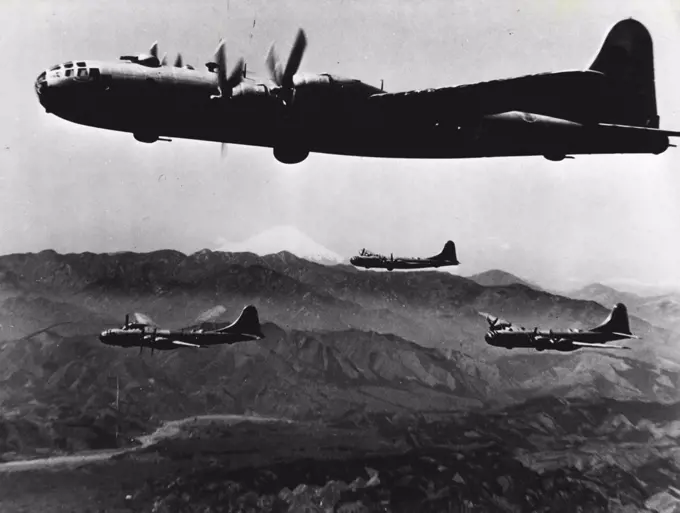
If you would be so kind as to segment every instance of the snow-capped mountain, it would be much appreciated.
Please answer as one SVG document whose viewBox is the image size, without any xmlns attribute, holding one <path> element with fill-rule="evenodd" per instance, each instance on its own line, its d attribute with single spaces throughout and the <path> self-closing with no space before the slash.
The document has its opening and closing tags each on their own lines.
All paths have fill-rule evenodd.
<svg viewBox="0 0 680 513">
<path fill-rule="evenodd" d="M 282 251 L 288 251 L 299 257 L 315 262 L 332 265 L 342 263 L 345 258 L 311 239 L 311 238 L 296 227 L 288 225 L 272 227 L 242 242 L 224 242 L 215 250 L 229 252 L 250 252 L 260 255 L 272 254 Z"/>
</svg>

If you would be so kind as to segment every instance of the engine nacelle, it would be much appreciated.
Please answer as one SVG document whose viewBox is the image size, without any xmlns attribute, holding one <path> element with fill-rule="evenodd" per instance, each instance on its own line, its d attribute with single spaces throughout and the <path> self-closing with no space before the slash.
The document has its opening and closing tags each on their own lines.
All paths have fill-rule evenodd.
<svg viewBox="0 0 680 513">
<path fill-rule="evenodd" d="M 285 146 L 278 146 L 280 147 L 275 147 L 273 152 L 276 159 L 280 162 L 286 164 L 295 164 L 299 163 L 303 161 L 307 158 L 309 154 L 309 150 L 304 149 L 300 148 L 296 148 Z"/>
<path fill-rule="evenodd" d="M 136 140 L 140 142 L 147 143 L 153 143 L 159 140 L 159 136 L 157 135 L 146 134 L 140 133 L 134 133 L 133 135 Z"/>
</svg>

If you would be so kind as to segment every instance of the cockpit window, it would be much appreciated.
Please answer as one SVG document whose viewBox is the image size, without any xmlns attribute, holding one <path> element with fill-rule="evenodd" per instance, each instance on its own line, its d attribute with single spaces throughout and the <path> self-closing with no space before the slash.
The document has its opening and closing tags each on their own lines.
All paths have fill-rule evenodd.
<svg viewBox="0 0 680 513">
<path fill-rule="evenodd" d="M 46 76 L 46 72 L 42 72 L 38 77 L 37 80 L 38 82 L 41 81 L 45 80 Z"/>
<path fill-rule="evenodd" d="M 100 72 L 98 68 L 91 68 L 89 72 L 91 78 L 96 80 L 97 79 L 100 77 Z"/>
<path fill-rule="evenodd" d="M 81 68 L 77 69 L 77 76 L 80 77 L 86 77 L 87 75 L 87 69 L 85 68 Z"/>
<path fill-rule="evenodd" d="M 73 71 L 72 69 L 66 69 L 65 71 L 65 75 L 66 77 L 70 77 L 72 75 Z"/>
<path fill-rule="evenodd" d="M 64 68 L 72 68 L 73 66 L 73 62 L 69 62 L 71 61 L 68 62 L 63 64 Z"/>
<path fill-rule="evenodd" d="M 62 65 L 55 65 L 51 67 L 50 66 L 49 71 L 54 71 L 58 70 L 61 66 Z"/>
<path fill-rule="evenodd" d="M 78 67 L 85 67 L 86 65 L 86 63 L 81 61 L 76 63 Z"/>
</svg>

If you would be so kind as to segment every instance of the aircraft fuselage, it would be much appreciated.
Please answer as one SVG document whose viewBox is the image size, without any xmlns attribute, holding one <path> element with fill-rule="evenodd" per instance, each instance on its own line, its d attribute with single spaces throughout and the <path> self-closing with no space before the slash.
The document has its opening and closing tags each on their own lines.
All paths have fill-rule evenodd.
<svg viewBox="0 0 680 513">
<path fill-rule="evenodd" d="M 594 332 L 588 331 L 570 332 L 532 331 L 520 330 L 500 330 L 496 331 L 489 331 L 485 336 L 485 341 L 490 345 L 509 349 L 518 348 L 528 348 L 540 351 L 549 350 L 564 352 L 569 352 L 585 348 L 571 343 L 573 342 L 582 342 L 592 344 L 603 344 L 617 340 L 627 339 L 627 337 L 605 332 Z"/>
<path fill-rule="evenodd" d="M 371 257 L 355 256 L 350 259 L 350 263 L 356 267 L 371 268 L 377 268 L 390 270 L 397 269 L 407 270 L 412 269 L 418 269 L 435 268 L 458 265 L 458 262 L 453 262 L 437 260 L 423 259 L 390 258 L 386 257 Z"/>
<path fill-rule="evenodd" d="M 196 332 L 178 331 L 144 328 L 137 328 L 133 329 L 114 329 L 103 332 L 99 338 L 105 344 L 120 347 L 145 347 L 156 350 L 174 350 L 183 346 L 172 343 L 178 341 L 199 346 L 208 346 L 224 344 L 230 344 L 259 339 L 258 336 L 240 333 L 218 332 Z"/>
<path fill-rule="evenodd" d="M 399 103 L 381 101 L 382 90 L 359 81 L 326 74 L 314 75 L 297 74 L 294 78 L 295 90 L 294 102 L 288 109 L 279 87 L 243 82 L 232 90 L 230 98 L 210 99 L 219 92 L 217 74 L 210 71 L 167 66 L 152 67 L 132 62 L 81 61 L 49 69 L 38 77 L 36 88 L 40 101 L 47 111 L 74 123 L 130 133 L 143 142 L 155 142 L 161 137 L 194 139 L 274 148 L 278 159 L 290 163 L 302 161 L 310 152 L 371 157 L 414 158 L 461 158 L 540 155 L 555 161 L 574 154 L 661 153 L 669 146 L 668 136 L 659 132 L 621 128 L 559 118 L 549 109 L 543 109 L 540 99 L 511 103 L 543 114 L 512 109 L 505 112 L 483 115 L 483 107 L 472 113 L 463 111 L 459 99 L 460 89 L 453 96 L 453 88 L 432 90 L 432 99 L 422 107 L 402 108 Z M 600 80 L 591 72 L 564 72 L 584 83 Z"/>
</svg>

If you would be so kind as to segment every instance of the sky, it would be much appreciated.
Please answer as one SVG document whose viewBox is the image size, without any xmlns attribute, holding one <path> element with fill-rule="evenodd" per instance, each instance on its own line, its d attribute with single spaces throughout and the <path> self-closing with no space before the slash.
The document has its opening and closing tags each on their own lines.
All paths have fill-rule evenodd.
<svg viewBox="0 0 680 513">
<path fill-rule="evenodd" d="M 552 287 L 571 288 L 593 281 L 680 287 L 680 149 L 671 149 L 659 156 L 582 156 L 556 163 L 538 157 L 439 161 L 374 159 L 313 154 L 302 163 L 291 167 L 277 162 L 269 149 L 231 145 L 223 160 L 217 143 L 181 140 L 148 145 L 135 141 L 131 135 L 76 125 L 44 112 L 33 91 L 34 80 L 43 69 L 66 60 L 116 59 L 121 55 L 146 52 L 155 40 L 171 60 L 181 50 L 185 62 L 201 66 L 210 59 L 221 36 L 226 39 L 229 63 L 244 56 L 250 74 L 265 75 L 264 56 L 273 41 L 284 61 L 299 26 L 305 29 L 309 44 L 300 70 L 350 76 L 392 91 L 455 85 L 531 73 L 586 68 L 592 61 L 612 24 L 631 15 L 646 24 L 654 39 L 658 106 L 663 128 L 680 130 L 680 4 L 671 0 L 561 0 L 371 0 L 226 0 L 211 2 L 200 0 L 1 0 L 0 5 L 0 48 L 5 62 L 0 99 L 0 254 L 53 249 L 60 252 L 150 251 L 167 247 L 188 253 L 238 242 L 278 225 L 295 226 L 318 243 L 347 258 L 364 246 L 379 252 L 418 256 L 437 253 L 448 239 L 455 240 L 461 265 L 454 272 L 467 275 L 496 267 Z"/>
</svg>

